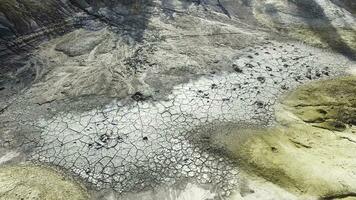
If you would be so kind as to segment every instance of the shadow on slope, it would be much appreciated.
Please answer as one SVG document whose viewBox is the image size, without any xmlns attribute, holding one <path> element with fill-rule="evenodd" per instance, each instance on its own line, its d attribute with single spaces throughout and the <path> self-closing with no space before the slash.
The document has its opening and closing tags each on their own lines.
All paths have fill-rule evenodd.
<svg viewBox="0 0 356 200">
<path fill-rule="evenodd" d="M 306 15 L 310 17 L 314 17 L 319 19 L 318 24 L 315 24 L 313 20 L 305 20 L 309 27 L 309 29 L 315 33 L 331 48 L 335 51 L 340 53 L 352 60 L 356 60 L 356 54 L 355 50 L 351 48 L 346 44 L 338 33 L 337 29 L 331 24 L 331 22 L 326 15 L 322 7 L 314 0 L 287 0 L 297 6 L 299 12 L 302 17 Z"/>
</svg>

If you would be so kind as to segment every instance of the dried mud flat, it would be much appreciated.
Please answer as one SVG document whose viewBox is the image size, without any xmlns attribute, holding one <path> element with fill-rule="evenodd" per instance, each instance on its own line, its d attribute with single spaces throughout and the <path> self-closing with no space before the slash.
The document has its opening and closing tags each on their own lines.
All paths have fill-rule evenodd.
<svg viewBox="0 0 356 200">
<path fill-rule="evenodd" d="M 355 197 L 354 166 L 356 111 L 356 78 L 349 75 L 355 72 L 353 31 L 354 17 L 346 8 L 318 0 L 312 13 L 319 18 L 315 22 L 301 4 L 276 1 L 264 2 L 250 1 L 251 4 L 226 2 L 216 4 L 176 1 L 155 1 L 142 7 L 125 3 L 129 8 L 127 22 L 118 16 L 124 12 L 118 8 L 95 8 L 106 4 L 100 3 L 78 15 L 83 26 L 67 31 L 38 44 L 28 53 L 19 54 L 3 62 L 5 73 L 1 74 L 0 125 L 0 199 L 65 199 L 144 200 L 271 199 L 351 199 Z M 323 31 L 331 32 L 335 29 L 340 35 L 334 39 L 326 37 Z M 73 7 L 63 7 L 71 17 Z M 140 9 L 145 14 L 136 13 L 134 9 Z M 283 26 L 289 21 L 294 23 L 290 26 Z M 242 7 L 234 11 L 237 4 Z M 121 25 L 109 23 L 119 21 Z"/>
</svg>

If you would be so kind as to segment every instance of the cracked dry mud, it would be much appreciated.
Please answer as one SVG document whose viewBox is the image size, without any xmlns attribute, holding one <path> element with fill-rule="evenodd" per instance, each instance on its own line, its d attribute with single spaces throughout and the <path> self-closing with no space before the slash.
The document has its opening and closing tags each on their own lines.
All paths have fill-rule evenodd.
<svg viewBox="0 0 356 200">
<path fill-rule="evenodd" d="M 254 199 L 333 199 L 352 198 L 355 191 L 353 180 L 344 177 L 352 176 L 354 137 L 352 131 L 355 124 L 354 94 L 355 78 L 341 78 L 356 68 L 354 60 L 354 15 L 341 2 L 335 3 L 328 0 L 315 0 L 312 10 L 302 8 L 306 3 L 274 1 L 121 1 L 116 2 L 102 1 L 95 2 L 85 1 L 55 2 L 49 1 L 43 7 L 26 2 L 18 2 L 22 10 L 10 15 L 4 8 L 14 8 L 10 1 L 0 1 L 0 29 L 2 33 L 0 47 L 1 72 L 0 79 L 0 199 L 80 199 L 127 200 L 138 199 L 161 200 Z M 336 30 L 340 35 L 334 40 L 324 36 L 322 30 Z M 61 12 L 49 14 L 53 7 L 61 7 Z M 32 7 L 47 12 L 33 13 Z M 307 33 L 296 34 L 296 29 Z M 337 97 L 330 95 L 338 90 Z M 329 170 L 335 173 L 324 176 Z M 45 18 L 49 21 L 38 21 Z"/>
<path fill-rule="evenodd" d="M 113 101 L 102 107 L 80 112 L 63 112 L 59 110 L 49 116 L 31 120 L 25 119 L 37 110 L 22 108 L 19 114 L 13 113 L 24 126 L 36 128 L 36 132 L 29 137 L 25 134 L 21 142 L 31 147 L 30 160 L 58 166 L 68 170 L 98 187 L 104 189 L 112 188 L 119 193 L 124 192 L 139 191 L 157 186 L 164 183 L 171 184 L 188 179 L 200 184 L 210 184 L 218 187 L 219 196 L 229 195 L 240 182 L 239 171 L 236 167 L 235 161 L 202 147 L 204 141 L 194 136 L 197 128 L 213 124 L 236 123 L 251 125 L 268 126 L 274 123 L 274 107 L 278 96 L 302 83 L 339 75 L 344 73 L 342 68 L 334 68 L 332 60 L 326 62 L 329 54 L 313 48 L 296 43 L 286 43 L 270 42 L 243 50 L 244 53 L 234 60 L 231 72 L 222 72 L 218 74 L 210 74 L 184 84 L 180 84 L 172 88 L 172 92 L 163 100 L 154 101 L 141 99 L 137 93 L 130 99 L 120 101 Z M 317 60 L 315 55 L 326 57 L 323 61 Z M 340 57 L 337 63 L 348 61 Z"/>
<path fill-rule="evenodd" d="M 310 67 L 308 63 L 314 61 L 309 51 L 303 53 L 296 51 L 298 44 L 289 44 L 286 49 L 275 50 L 274 56 L 266 56 L 265 51 L 277 47 L 278 43 L 263 46 L 257 51 L 240 58 L 235 61 L 234 68 L 240 67 L 244 72 L 235 72 L 203 77 L 189 83 L 175 86 L 169 96 L 163 101 L 148 102 L 135 99 L 131 103 L 113 102 L 100 109 L 91 110 L 80 114 L 72 113 L 59 113 L 48 119 L 41 119 L 33 125 L 41 129 L 41 140 L 37 141 L 32 157 L 37 160 L 65 167 L 91 182 L 103 187 L 113 187 L 119 191 L 126 191 L 138 190 L 161 183 L 184 178 L 193 177 L 201 183 L 213 182 L 228 191 L 233 185 L 236 173 L 232 168 L 231 162 L 225 159 L 201 150 L 194 144 L 200 142 L 191 140 L 194 128 L 218 121 L 222 123 L 234 122 L 269 125 L 273 120 L 273 106 L 276 101 L 276 97 L 284 90 L 307 80 L 335 75 L 341 72 L 331 70 L 330 64 L 318 64 L 319 68 Z M 267 60 L 284 63 L 281 68 L 271 65 L 265 65 Z M 279 51 L 287 50 L 290 59 L 283 61 Z M 302 62 L 303 68 L 295 63 Z M 286 76 L 295 78 L 287 81 Z M 255 58 L 251 61 L 251 54 Z"/>
</svg>

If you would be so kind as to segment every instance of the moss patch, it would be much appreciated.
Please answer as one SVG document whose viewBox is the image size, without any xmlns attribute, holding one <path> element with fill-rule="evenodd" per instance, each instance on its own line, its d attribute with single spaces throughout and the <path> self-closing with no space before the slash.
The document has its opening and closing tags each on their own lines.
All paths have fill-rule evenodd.
<svg viewBox="0 0 356 200">
<path fill-rule="evenodd" d="M 51 169 L 43 167 L 30 165 L 6 166 L 0 168 L 0 199 L 5 200 L 21 200 L 19 199 L 33 200 L 85 200 L 90 198 L 83 187 L 77 184 L 72 180 L 62 175 Z"/>
</svg>

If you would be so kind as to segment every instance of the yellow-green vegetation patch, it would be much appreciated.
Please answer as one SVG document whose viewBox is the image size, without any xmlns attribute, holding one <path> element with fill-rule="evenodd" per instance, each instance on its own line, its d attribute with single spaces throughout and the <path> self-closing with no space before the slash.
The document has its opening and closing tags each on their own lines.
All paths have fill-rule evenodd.
<svg viewBox="0 0 356 200">
<path fill-rule="evenodd" d="M 354 110 L 356 103 L 356 77 L 346 77 L 330 80 L 317 82 L 301 87 L 286 97 L 284 104 L 278 110 L 277 117 L 280 124 L 272 128 L 256 129 L 236 129 L 224 134 L 217 134 L 210 140 L 227 151 L 233 157 L 238 160 L 241 167 L 249 173 L 258 175 L 291 191 L 309 196 L 315 196 L 326 199 L 354 197 L 356 193 L 356 130 L 354 122 Z"/>
<path fill-rule="evenodd" d="M 302 86 L 295 91 L 288 95 L 284 101 L 285 104 L 292 106 L 318 105 L 323 104 L 345 105 L 350 106 L 356 106 L 356 76 L 351 76 L 347 77 L 344 77 L 314 82 L 307 85 Z"/>
<path fill-rule="evenodd" d="M 350 141 L 356 138 L 349 135 L 336 135 L 327 130 L 313 127 L 303 124 L 298 124 L 288 127 L 280 127 L 264 130 L 248 130 L 252 136 L 243 142 L 238 142 L 233 134 L 222 139 L 217 140 L 228 149 L 232 156 L 239 160 L 240 166 L 248 172 L 258 175 L 291 191 L 295 192 L 323 197 L 331 196 L 335 194 L 347 194 L 356 190 L 356 175 L 355 177 L 356 156 L 354 153 L 356 150 L 356 144 Z M 239 134 L 237 130 L 236 135 Z"/>
<path fill-rule="evenodd" d="M 0 168 L 0 199 L 3 200 L 74 200 L 83 200 L 90 199 L 86 191 L 82 186 L 71 179 L 49 168 L 45 167 L 30 165 L 15 165 L 13 166 L 5 166 Z"/>
<path fill-rule="evenodd" d="M 331 47 L 330 44 L 335 45 L 339 45 L 341 48 L 341 45 L 346 45 L 353 50 L 356 51 L 356 34 L 355 30 L 343 28 L 323 28 L 315 29 L 305 26 L 298 26 L 296 27 L 291 27 L 287 29 L 283 29 L 288 35 L 296 39 L 317 47 L 326 48 Z"/>
<path fill-rule="evenodd" d="M 349 127 L 356 126 L 356 79 L 353 75 L 352 77 L 347 77 L 330 80 L 320 81 L 301 87 L 297 90 L 289 95 L 284 102 L 284 104 L 290 107 L 292 112 L 304 121 L 312 124 L 315 126 L 336 131 L 342 131 Z"/>
</svg>

